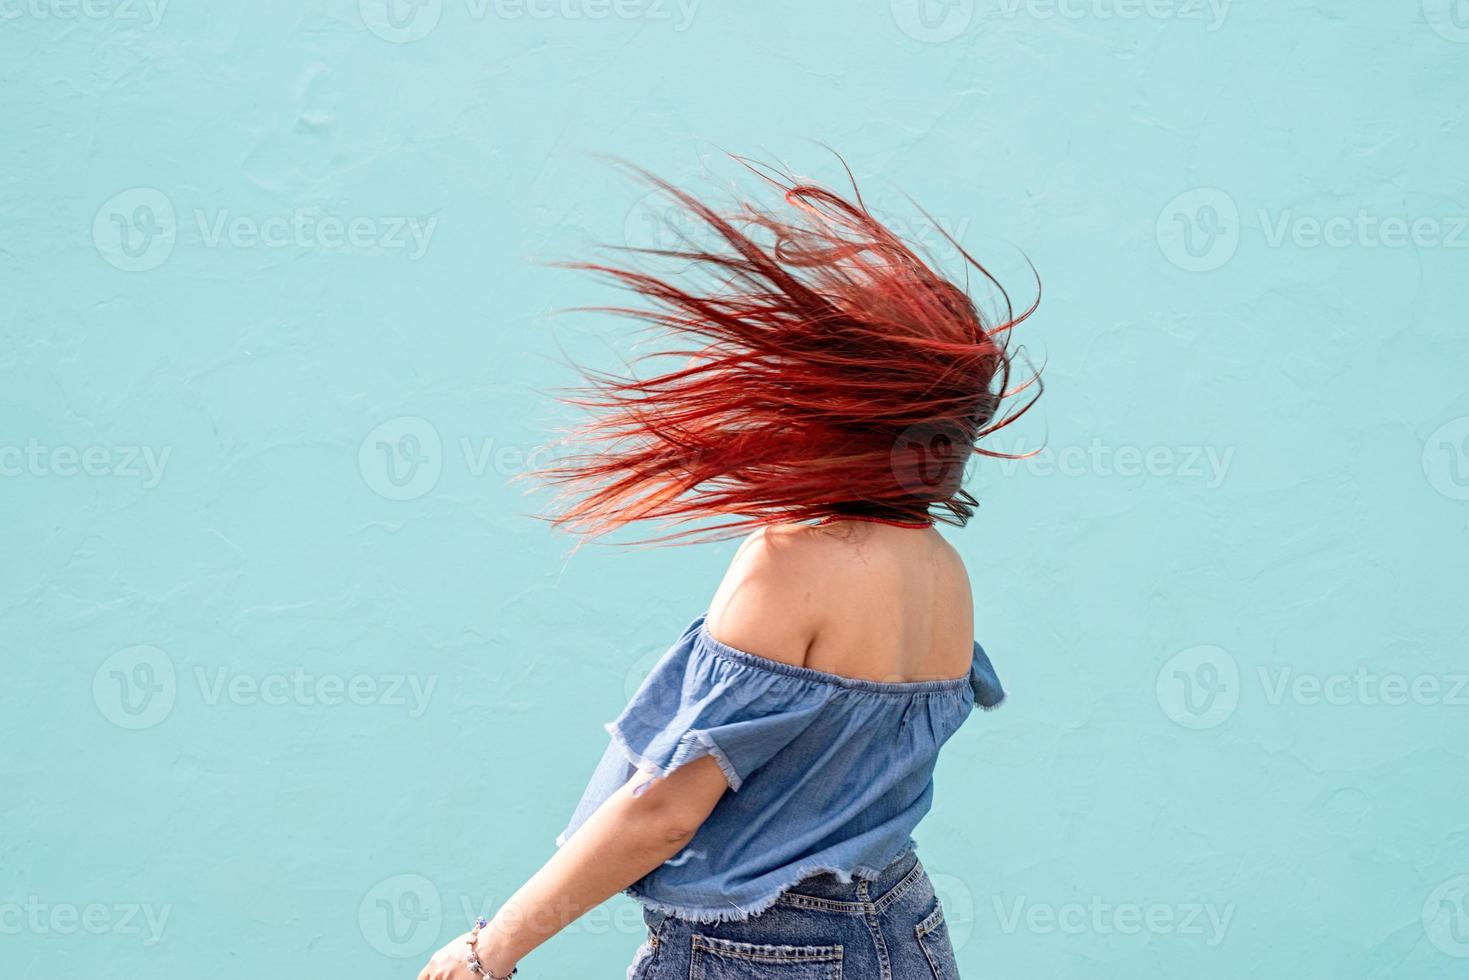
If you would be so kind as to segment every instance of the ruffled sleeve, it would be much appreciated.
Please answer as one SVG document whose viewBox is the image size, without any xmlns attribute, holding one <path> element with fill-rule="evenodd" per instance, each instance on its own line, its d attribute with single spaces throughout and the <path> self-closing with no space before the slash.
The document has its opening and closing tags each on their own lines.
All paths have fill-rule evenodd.
<svg viewBox="0 0 1469 980">
<path fill-rule="evenodd" d="M 1006 697 L 1000 681 L 987 655 L 981 645 L 976 641 L 973 645 L 974 652 L 970 673 L 970 683 L 974 696 L 974 703 L 976 707 L 987 710 L 998 706 Z"/>
<path fill-rule="evenodd" d="M 700 616 L 656 665 L 618 716 L 604 726 L 629 763 L 662 776 L 705 755 L 714 757 L 732 790 L 738 791 L 747 777 L 800 735 L 817 718 L 829 695 L 820 688 L 775 672 L 761 670 L 721 657 L 702 633 Z"/>
</svg>

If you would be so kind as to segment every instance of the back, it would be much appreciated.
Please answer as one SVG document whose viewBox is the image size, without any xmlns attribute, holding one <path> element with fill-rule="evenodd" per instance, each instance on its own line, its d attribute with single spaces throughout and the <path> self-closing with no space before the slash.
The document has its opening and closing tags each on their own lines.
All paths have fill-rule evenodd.
<svg viewBox="0 0 1469 980">
<path fill-rule="evenodd" d="M 780 525 L 758 531 L 744 541 L 708 609 L 708 630 L 726 644 L 778 661 L 851 677 L 895 682 L 952 678 L 965 675 L 970 666 L 973 636 L 972 597 L 967 572 L 959 555 L 936 530 L 849 520 L 817 525 Z"/>
<path fill-rule="evenodd" d="M 874 879 L 914 845 L 912 832 L 933 803 L 933 771 L 941 748 L 977 707 L 994 708 L 1005 694 L 983 649 L 973 639 L 968 584 L 962 563 L 943 539 L 928 529 L 843 521 L 818 526 L 778 525 L 746 539 L 707 612 L 696 617 L 655 665 L 621 713 L 605 726 L 612 738 L 557 845 L 561 844 L 639 769 L 661 779 L 702 756 L 713 757 L 729 787 L 682 851 L 626 889 L 645 906 L 687 919 L 709 922 L 743 919 L 771 906 L 782 892 L 809 875 L 827 872 Z"/>
</svg>

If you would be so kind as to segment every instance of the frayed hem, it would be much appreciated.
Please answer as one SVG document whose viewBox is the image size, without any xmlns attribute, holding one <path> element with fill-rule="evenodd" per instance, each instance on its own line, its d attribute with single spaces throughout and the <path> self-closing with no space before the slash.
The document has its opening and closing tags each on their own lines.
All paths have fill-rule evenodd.
<svg viewBox="0 0 1469 980">
<path fill-rule="evenodd" d="M 706 732 L 693 730 L 682 735 L 667 765 L 660 764 L 635 751 L 612 721 L 603 725 L 613 742 L 629 763 L 637 769 L 652 772 L 655 778 L 649 782 L 663 779 L 682 766 L 706 755 L 714 758 L 732 791 L 738 791 L 743 780 L 726 753 Z M 585 818 L 575 826 L 565 829 L 554 838 L 556 848 L 561 848 L 580 825 L 585 822 Z M 643 791 L 649 783 L 634 788 L 635 795 Z"/>
<path fill-rule="evenodd" d="M 661 902 L 627 888 L 624 893 L 646 908 L 653 911 L 691 922 L 707 924 L 743 921 L 768 909 L 775 902 L 775 898 L 761 901 L 748 909 L 737 907 L 703 908 L 692 908 Z"/>
<path fill-rule="evenodd" d="M 780 898 L 807 877 L 820 874 L 833 874 L 842 884 L 850 883 L 858 876 L 871 880 L 878 880 L 886 869 L 876 869 L 866 865 L 857 865 L 849 869 L 830 865 L 810 864 L 795 867 L 788 875 L 788 882 L 778 887 L 774 894 L 759 899 L 747 906 L 695 907 L 681 906 L 657 900 L 637 891 L 631 886 L 623 890 L 623 894 L 632 898 L 648 909 L 688 921 L 707 924 L 745 921 L 768 910 L 776 904 Z M 915 852 L 917 847 L 908 842 L 886 865 L 889 866 Z"/>
<path fill-rule="evenodd" d="M 714 758 L 731 789 L 737 792 L 742 784 L 742 778 L 727 755 L 707 733 L 702 731 L 690 731 L 683 734 L 667 765 L 658 763 L 636 752 L 627 741 L 617 727 L 616 722 L 607 722 L 603 726 L 625 757 L 637 768 L 654 772 L 659 779 L 665 778 L 678 768 L 707 754 Z"/>
<path fill-rule="evenodd" d="M 1007 695 L 1002 695 L 1000 698 L 988 704 L 976 700 L 973 707 L 986 712 L 995 710 L 1003 705 L 1007 702 Z"/>
</svg>

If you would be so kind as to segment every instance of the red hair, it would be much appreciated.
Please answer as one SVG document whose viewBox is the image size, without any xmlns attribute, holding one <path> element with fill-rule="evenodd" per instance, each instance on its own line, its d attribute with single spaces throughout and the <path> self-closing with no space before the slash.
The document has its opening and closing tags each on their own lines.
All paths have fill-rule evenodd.
<svg viewBox="0 0 1469 980">
<path fill-rule="evenodd" d="M 943 277 L 867 210 L 853 179 L 851 200 L 831 190 L 745 164 L 781 191 L 787 211 L 777 214 L 744 201 L 725 214 L 641 168 L 630 169 L 668 195 L 713 235 L 713 246 L 617 249 L 692 263 L 677 281 L 623 265 L 591 261 L 559 264 L 597 273 L 649 302 L 647 306 L 592 308 L 640 319 L 675 344 L 637 359 L 677 358 L 682 362 L 644 378 L 581 369 L 586 386 L 567 390 L 563 399 L 592 413 L 567 441 L 582 448 L 538 472 L 568 503 L 552 523 L 592 537 L 646 519 L 671 529 L 653 540 L 726 538 L 761 525 L 851 514 L 941 521 L 964 526 L 977 502 L 960 484 L 970 454 L 1006 456 L 980 447 L 977 440 L 1020 417 L 1040 394 L 1038 374 L 1012 390 L 1008 335 L 1040 302 L 1016 314 L 1000 283 L 946 232 L 950 244 L 1000 293 L 1003 315 L 987 325 L 967 292 Z M 1004 400 L 1033 384 L 1036 390 L 1022 405 L 1001 415 Z M 711 526 L 689 527 L 711 518 L 723 520 Z"/>
</svg>

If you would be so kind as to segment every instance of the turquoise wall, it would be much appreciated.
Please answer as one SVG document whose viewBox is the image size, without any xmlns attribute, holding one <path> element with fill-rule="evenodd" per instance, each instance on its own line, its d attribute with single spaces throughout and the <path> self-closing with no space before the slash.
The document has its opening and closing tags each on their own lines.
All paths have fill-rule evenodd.
<svg viewBox="0 0 1469 980">
<path fill-rule="evenodd" d="M 1454 977 L 1469 975 L 1469 845 L 1465 589 L 1469 535 L 1469 183 L 1469 2 L 1345 3 L 1164 0 L 878 0 L 851 4 L 628 0 L 310 0 L 237 6 L 166 0 L 0 1 L 0 498 L 3 502 L 0 976 L 411 977 L 429 952 L 500 901 L 545 859 L 606 739 L 600 726 L 713 591 L 732 544 L 668 551 L 581 548 L 524 515 L 538 503 L 512 482 L 565 420 L 543 392 L 571 380 L 560 355 L 614 365 L 625 327 L 552 311 L 613 298 L 596 283 L 536 263 L 605 241 L 658 242 L 659 206 L 594 156 L 617 153 L 706 192 L 738 176 L 718 150 L 747 152 L 829 181 L 841 174 L 818 140 L 847 156 L 876 208 L 953 260 L 901 197 L 908 192 L 1029 300 L 1022 250 L 1042 272 L 1046 299 L 1022 335 L 1049 382 L 1041 408 L 997 445 L 1046 451 L 1024 463 L 976 467 L 982 514 L 951 537 L 972 564 L 979 630 L 1012 694 L 1003 710 L 976 718 L 948 747 L 920 844 L 946 902 L 965 975 L 1020 978 Z M 619 897 L 525 962 L 523 978 L 619 977 L 642 933 L 633 905 Z"/>
</svg>

